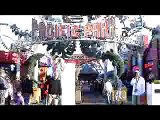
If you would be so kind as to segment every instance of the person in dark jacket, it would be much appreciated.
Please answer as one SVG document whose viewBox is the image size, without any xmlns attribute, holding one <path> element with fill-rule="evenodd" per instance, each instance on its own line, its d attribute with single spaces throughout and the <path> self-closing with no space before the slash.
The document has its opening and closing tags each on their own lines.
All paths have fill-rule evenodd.
<svg viewBox="0 0 160 120">
<path fill-rule="evenodd" d="M 22 81 L 22 91 L 24 99 L 25 105 L 30 105 L 30 104 L 31 100 L 30 102 L 31 96 L 33 93 L 33 80 L 29 77 L 31 76 L 27 75 L 26 79 Z"/>
<path fill-rule="evenodd" d="M 55 93 L 56 91 L 55 92 L 55 87 L 53 86 L 57 86 L 55 84 L 54 78 L 50 77 L 50 79 L 48 75 L 48 81 L 47 81 L 49 86 L 48 89 L 48 105 L 54 105 L 54 102 L 56 101 L 54 101 L 56 97 Z"/>
<path fill-rule="evenodd" d="M 56 105 L 61 104 L 61 93 L 62 95 L 61 81 L 62 73 L 64 69 L 63 64 L 60 58 L 57 58 L 55 70 L 54 74 L 54 78 L 51 78 L 49 81 L 49 93 L 48 104 L 51 105 Z"/>
</svg>

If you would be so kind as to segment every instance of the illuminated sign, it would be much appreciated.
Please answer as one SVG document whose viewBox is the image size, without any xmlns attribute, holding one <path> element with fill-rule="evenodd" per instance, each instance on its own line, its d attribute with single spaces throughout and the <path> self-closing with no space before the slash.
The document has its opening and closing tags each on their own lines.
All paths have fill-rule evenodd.
<svg viewBox="0 0 160 120">
<path fill-rule="evenodd" d="M 115 37 L 115 17 L 111 17 L 106 19 L 101 22 L 93 23 L 87 23 L 86 25 L 74 24 L 62 23 L 56 23 L 50 22 L 46 23 L 44 22 L 36 23 L 38 22 L 34 19 L 32 19 L 32 28 L 33 34 L 35 31 L 39 32 L 39 37 L 42 41 L 45 40 L 50 40 L 57 39 L 62 37 L 66 39 L 80 39 L 80 32 L 77 31 L 83 30 L 82 31 L 81 37 L 84 38 L 95 38 L 101 40 L 113 38 Z"/>
<path fill-rule="evenodd" d="M 154 65 L 152 64 L 144 64 L 144 67 L 146 68 L 150 68 Z"/>
</svg>

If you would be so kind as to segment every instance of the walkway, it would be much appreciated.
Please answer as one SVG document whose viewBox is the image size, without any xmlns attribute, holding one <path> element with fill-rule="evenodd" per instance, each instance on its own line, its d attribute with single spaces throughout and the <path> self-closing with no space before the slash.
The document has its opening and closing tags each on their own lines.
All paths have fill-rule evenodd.
<svg viewBox="0 0 160 120">
<path fill-rule="evenodd" d="M 91 91 L 90 90 L 89 86 L 85 83 L 83 86 L 82 91 L 82 95 L 83 93 L 82 97 L 83 101 L 82 104 L 86 105 L 90 104 L 91 105 L 96 104 L 97 106 L 97 104 L 101 105 L 105 105 L 106 104 L 105 100 L 101 94 L 99 92 Z"/>
</svg>

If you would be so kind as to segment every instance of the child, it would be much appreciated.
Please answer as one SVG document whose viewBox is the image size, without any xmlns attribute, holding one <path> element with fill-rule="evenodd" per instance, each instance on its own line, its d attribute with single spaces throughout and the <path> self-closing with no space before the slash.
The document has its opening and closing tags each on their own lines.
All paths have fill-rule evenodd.
<svg viewBox="0 0 160 120">
<path fill-rule="evenodd" d="M 116 76 L 117 78 L 117 84 L 116 88 L 117 86 L 117 91 L 115 95 L 115 99 L 117 104 L 120 102 L 118 101 L 123 101 L 122 90 L 123 87 L 125 87 L 122 81 Z"/>
<path fill-rule="evenodd" d="M 15 104 L 18 105 L 24 105 L 24 99 L 21 92 L 17 92 L 16 96 L 15 97 Z"/>
</svg>

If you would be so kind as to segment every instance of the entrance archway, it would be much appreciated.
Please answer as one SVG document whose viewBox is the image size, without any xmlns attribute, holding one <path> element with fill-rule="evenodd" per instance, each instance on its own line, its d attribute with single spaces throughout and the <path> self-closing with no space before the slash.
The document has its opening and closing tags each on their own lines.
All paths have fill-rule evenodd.
<svg viewBox="0 0 160 120">
<path fill-rule="evenodd" d="M 34 76 L 34 67 L 36 66 L 37 62 L 37 60 L 41 60 L 39 59 L 41 58 L 45 55 L 44 54 L 38 53 L 37 54 L 33 54 L 33 55 L 29 57 L 25 63 L 25 64 L 27 67 L 27 74 L 31 75 L 29 76 Z"/>
</svg>

